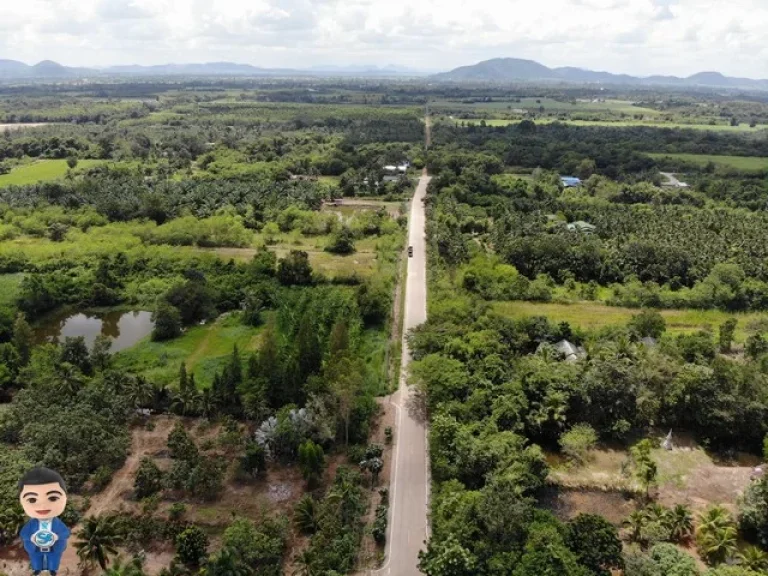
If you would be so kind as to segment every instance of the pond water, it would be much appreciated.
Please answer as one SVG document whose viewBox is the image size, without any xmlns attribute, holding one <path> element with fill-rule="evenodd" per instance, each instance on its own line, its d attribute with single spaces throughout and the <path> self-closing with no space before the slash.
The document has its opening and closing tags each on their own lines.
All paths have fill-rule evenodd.
<svg viewBox="0 0 768 576">
<path fill-rule="evenodd" d="M 111 352 L 115 353 L 132 346 L 152 332 L 154 325 L 151 312 L 145 311 L 108 311 L 102 312 L 84 311 L 77 313 L 67 310 L 47 318 L 45 322 L 35 328 L 35 343 L 56 342 L 62 340 L 66 337 L 76 337 L 83 336 L 90 349 L 98 335 L 103 335 L 112 339 Z"/>
</svg>

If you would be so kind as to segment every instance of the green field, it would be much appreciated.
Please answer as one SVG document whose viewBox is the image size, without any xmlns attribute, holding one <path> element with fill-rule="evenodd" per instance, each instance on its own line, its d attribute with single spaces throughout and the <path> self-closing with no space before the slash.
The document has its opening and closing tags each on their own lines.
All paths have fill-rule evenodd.
<svg viewBox="0 0 768 576">
<path fill-rule="evenodd" d="M 736 127 L 725 124 L 712 125 L 708 124 L 688 124 L 669 122 L 657 122 L 637 120 L 605 121 L 563 120 L 548 118 L 537 118 L 533 120 L 538 124 L 550 124 L 556 122 L 576 126 L 594 126 L 623 127 L 638 126 L 662 128 L 676 128 L 711 131 L 744 132 L 755 132 L 768 129 L 768 126 L 760 125 L 752 128 L 747 124 L 742 124 Z M 486 126 L 505 126 L 519 123 L 521 119 L 485 119 Z M 469 119 L 467 120 L 450 120 L 457 126 L 461 123 L 480 125 L 481 119 Z"/>
<path fill-rule="evenodd" d="M 760 171 L 768 169 L 768 158 L 762 157 L 725 156 L 709 155 L 652 153 L 647 155 L 655 159 L 671 158 L 671 159 L 693 163 L 703 166 L 710 162 L 714 163 L 718 167 L 732 168 L 743 171 Z"/>
<path fill-rule="evenodd" d="M 465 102 L 445 100 L 440 100 L 430 103 L 430 107 L 437 111 L 450 110 L 509 112 L 516 109 L 533 110 L 537 111 L 542 105 L 546 112 L 566 112 L 570 113 L 587 112 L 593 113 L 606 112 L 631 115 L 640 114 L 651 116 L 660 115 L 660 111 L 646 107 L 634 106 L 631 101 L 619 100 L 607 100 L 599 102 L 588 100 L 565 101 L 548 98 L 519 98 L 520 102 L 509 100 L 500 100 L 489 102 Z"/>
<path fill-rule="evenodd" d="M 494 303 L 495 310 L 503 315 L 516 318 L 535 316 L 545 316 L 554 321 L 564 321 L 584 329 L 598 329 L 613 325 L 624 325 L 641 310 L 608 306 L 594 302 L 580 302 L 572 304 L 539 303 L 515 301 Z M 701 310 L 686 309 L 682 310 L 660 310 L 667 323 L 667 332 L 672 334 L 689 333 L 704 329 L 715 329 L 729 317 L 736 317 L 738 321 L 735 341 L 743 342 L 751 331 L 750 326 L 767 318 L 765 314 L 755 313 L 732 314 L 718 310 Z"/>
<path fill-rule="evenodd" d="M 188 373 L 194 373 L 196 379 L 201 388 L 210 385 L 215 373 L 223 367 L 236 344 L 244 356 L 258 348 L 260 329 L 242 325 L 240 313 L 232 313 L 221 317 L 210 325 L 189 327 L 181 337 L 167 342 L 153 342 L 148 338 L 131 348 L 115 355 L 115 369 L 129 373 L 140 374 L 155 384 L 166 385 L 174 385 L 177 379 L 181 362 L 186 362 Z"/>
<path fill-rule="evenodd" d="M 69 169 L 66 160 L 39 160 L 32 163 L 19 166 L 12 169 L 10 173 L 4 175 L 0 175 L 0 187 L 14 185 L 18 186 L 32 184 L 37 182 L 55 180 L 64 177 Z M 75 170 L 86 169 L 103 163 L 103 160 L 80 160 Z"/>
</svg>

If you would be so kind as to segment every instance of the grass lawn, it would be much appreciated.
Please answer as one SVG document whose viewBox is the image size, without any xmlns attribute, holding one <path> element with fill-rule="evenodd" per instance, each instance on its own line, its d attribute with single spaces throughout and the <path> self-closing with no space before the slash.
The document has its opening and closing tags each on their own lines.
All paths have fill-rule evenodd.
<svg viewBox="0 0 768 576">
<path fill-rule="evenodd" d="M 23 272 L 14 274 L 0 274 L 0 305 L 7 305 L 12 303 L 16 299 L 21 282 L 24 276 Z"/>
<path fill-rule="evenodd" d="M 624 325 L 641 310 L 608 306 L 597 302 L 580 302 L 571 304 L 545 303 L 515 301 L 513 302 L 495 302 L 494 307 L 499 313 L 511 317 L 546 316 L 555 321 L 564 321 L 584 329 L 597 329 L 612 325 Z M 718 310 L 704 310 L 685 309 L 681 310 L 660 310 L 667 323 L 667 333 L 676 334 L 693 332 L 709 328 L 715 329 L 730 316 L 736 317 L 739 321 L 735 337 L 736 342 L 744 342 L 750 331 L 750 325 L 758 321 L 765 319 L 765 315 L 758 313 L 748 313 L 732 314 Z"/>
<path fill-rule="evenodd" d="M 715 155 L 683 154 L 652 153 L 647 155 L 655 159 L 673 158 L 671 159 L 693 163 L 704 166 L 710 161 L 719 167 L 732 168 L 743 171 L 759 171 L 768 169 L 768 158 L 762 157 L 722 156 Z"/>
<path fill-rule="evenodd" d="M 143 375 L 151 382 L 162 385 L 174 385 L 177 380 L 181 362 L 186 362 L 188 373 L 194 373 L 197 382 L 200 387 L 207 387 L 212 382 L 214 375 L 226 362 L 236 343 L 244 359 L 248 353 L 258 348 L 260 329 L 242 325 L 240 313 L 234 313 L 223 316 L 209 325 L 189 327 L 184 334 L 178 338 L 167 342 L 153 342 L 148 338 L 129 349 L 115 355 L 115 367 L 119 370 Z"/>
<path fill-rule="evenodd" d="M 28 164 L 22 165 L 12 169 L 10 173 L 4 175 L 0 175 L 0 187 L 14 185 L 25 185 L 43 181 L 55 180 L 64 177 L 69 169 L 65 160 L 41 160 Z M 80 160 L 75 171 L 92 167 L 103 163 L 103 160 Z"/>
</svg>

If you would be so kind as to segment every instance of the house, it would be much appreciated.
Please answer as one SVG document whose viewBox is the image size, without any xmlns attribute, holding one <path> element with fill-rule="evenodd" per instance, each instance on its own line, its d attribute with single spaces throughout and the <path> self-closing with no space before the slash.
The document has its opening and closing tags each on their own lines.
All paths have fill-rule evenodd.
<svg viewBox="0 0 768 576">
<path fill-rule="evenodd" d="M 572 223 L 567 224 L 566 227 L 569 231 L 574 232 L 579 232 L 585 234 L 591 234 L 595 232 L 596 226 L 584 221 L 577 221 Z"/>
<path fill-rule="evenodd" d="M 383 166 L 383 171 L 390 173 L 406 173 L 410 165 L 409 162 L 404 162 L 398 165 L 389 165 Z"/>
<path fill-rule="evenodd" d="M 579 187 L 582 183 L 581 179 L 575 177 L 569 176 L 561 176 L 560 179 L 562 184 L 564 188 Z"/>
</svg>

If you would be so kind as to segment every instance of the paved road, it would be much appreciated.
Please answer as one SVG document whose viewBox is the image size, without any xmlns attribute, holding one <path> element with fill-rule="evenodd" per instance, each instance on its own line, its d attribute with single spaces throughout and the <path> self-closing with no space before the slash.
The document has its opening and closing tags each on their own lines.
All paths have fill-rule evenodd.
<svg viewBox="0 0 768 576">
<path fill-rule="evenodd" d="M 428 523 L 427 519 L 429 490 L 426 430 L 426 425 L 422 415 L 411 400 L 412 391 L 406 380 L 407 367 L 411 357 L 404 340 L 403 357 L 399 389 L 392 397 L 392 403 L 396 408 L 395 453 L 390 482 L 390 516 L 385 565 L 374 573 L 380 576 L 415 576 L 420 574 L 417 567 L 419 551 L 424 548 L 424 543 L 428 536 Z M 425 170 L 420 180 L 412 202 L 409 223 L 409 245 L 413 247 L 413 257 L 409 258 L 405 294 L 404 333 L 427 320 L 426 281 L 425 211 L 423 201 L 430 178 Z"/>
</svg>

